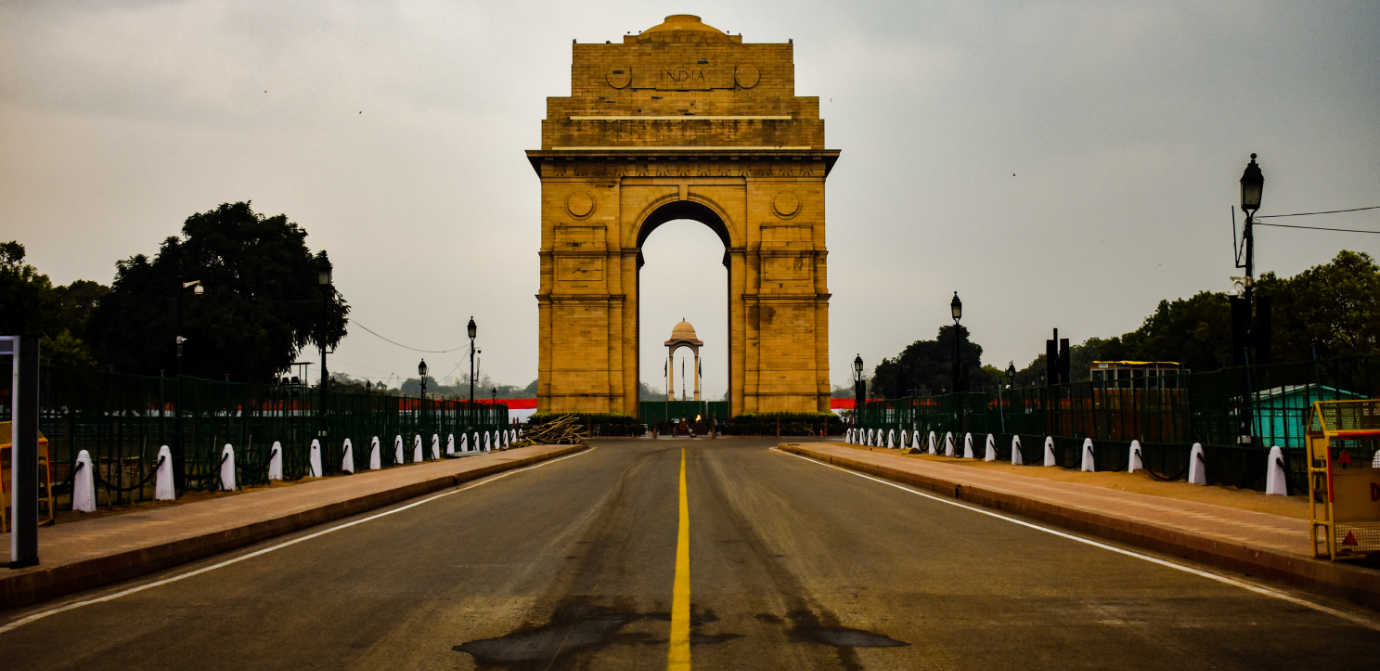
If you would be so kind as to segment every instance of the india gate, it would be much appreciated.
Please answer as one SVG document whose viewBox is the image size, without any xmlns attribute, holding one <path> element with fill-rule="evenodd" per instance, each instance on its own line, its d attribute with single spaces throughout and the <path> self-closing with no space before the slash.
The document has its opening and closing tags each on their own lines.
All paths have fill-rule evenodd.
<svg viewBox="0 0 1380 671">
<path fill-rule="evenodd" d="M 818 98 L 794 95 L 793 44 L 752 44 L 707 25 L 694 16 L 676 14 L 659 25 L 615 43 L 573 44 L 571 97 L 549 97 L 539 149 L 526 152 L 541 181 L 538 410 L 542 412 L 610 412 L 639 415 L 639 279 L 644 241 L 663 222 L 686 219 L 707 225 L 722 239 L 727 276 L 729 413 L 828 412 L 830 395 L 825 180 L 840 152 L 827 149 Z"/>
</svg>

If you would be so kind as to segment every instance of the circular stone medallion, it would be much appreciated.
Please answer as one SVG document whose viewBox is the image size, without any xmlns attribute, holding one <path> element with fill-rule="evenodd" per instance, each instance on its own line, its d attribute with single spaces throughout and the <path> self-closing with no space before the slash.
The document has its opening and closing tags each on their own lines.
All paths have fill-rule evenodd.
<svg viewBox="0 0 1380 671">
<path fill-rule="evenodd" d="M 738 85 L 744 88 L 752 88 L 760 81 L 760 74 L 755 66 L 749 65 L 739 65 L 735 71 L 735 79 Z"/>
<path fill-rule="evenodd" d="M 772 202 L 773 209 L 780 218 L 786 219 L 794 216 L 801 210 L 801 204 L 799 199 L 794 192 L 786 191 L 776 195 Z"/>
<path fill-rule="evenodd" d="M 589 193 L 581 191 L 573 194 L 568 197 L 566 206 L 569 213 L 576 218 L 583 218 L 589 216 L 593 210 L 595 202 L 593 198 Z"/>
<path fill-rule="evenodd" d="M 620 65 L 610 69 L 606 75 L 606 80 L 609 85 L 616 89 L 622 89 L 628 86 L 631 81 L 631 68 L 626 65 Z"/>
</svg>

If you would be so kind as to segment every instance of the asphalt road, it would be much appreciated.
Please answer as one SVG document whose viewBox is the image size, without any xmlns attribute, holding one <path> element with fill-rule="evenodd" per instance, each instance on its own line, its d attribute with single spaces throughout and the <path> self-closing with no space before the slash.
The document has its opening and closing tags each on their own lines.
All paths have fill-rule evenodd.
<svg viewBox="0 0 1380 671">
<path fill-rule="evenodd" d="M 962 508 L 769 449 L 768 439 L 604 440 L 594 450 L 452 493 L 321 535 L 336 523 L 68 601 L 75 602 L 170 578 L 295 540 L 299 542 L 180 580 L 62 612 L 0 634 L 0 669 L 666 669 L 678 532 L 680 459 L 684 449 L 689 523 L 692 664 L 700 669 L 1349 669 L 1380 669 L 1380 632 L 1325 612 Z"/>
</svg>

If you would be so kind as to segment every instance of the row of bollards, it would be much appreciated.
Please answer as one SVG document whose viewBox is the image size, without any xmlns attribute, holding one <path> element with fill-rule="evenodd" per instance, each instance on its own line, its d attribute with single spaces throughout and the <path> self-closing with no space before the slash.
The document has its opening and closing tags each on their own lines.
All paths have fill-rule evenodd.
<svg viewBox="0 0 1380 671">
<path fill-rule="evenodd" d="M 873 447 L 925 451 L 931 455 L 956 456 L 955 435 L 950 431 L 939 441 L 935 432 L 930 431 L 922 448 L 920 431 L 909 432 L 903 429 L 899 432 L 899 444 L 896 430 L 850 428 L 845 431 L 845 443 Z M 1274 445 L 1269 452 L 1266 474 L 1266 495 L 1287 495 L 1287 481 L 1282 448 Z M 1203 446 L 1199 442 L 1191 446 L 1187 480 L 1189 484 L 1207 485 L 1207 477 Z M 1085 438 L 1081 449 L 1080 470 L 1084 472 L 1096 472 L 1094 443 L 1091 438 Z M 1133 440 L 1129 447 L 1127 473 L 1133 473 L 1145 469 L 1139 440 Z M 1044 443 L 1043 466 L 1050 467 L 1058 465 L 1054 450 L 1054 438 L 1046 436 Z M 1012 436 L 1011 465 L 1024 465 L 1020 436 Z M 987 433 L 983 461 L 997 461 L 996 438 Z M 962 459 L 975 459 L 972 433 L 963 435 Z"/>
<path fill-rule="evenodd" d="M 474 432 L 472 442 L 468 434 L 461 434 L 458 447 L 454 433 L 447 437 L 445 455 L 488 452 L 509 447 L 523 433 L 516 429 L 489 432 Z M 72 509 L 81 512 L 94 512 L 96 508 L 95 475 L 89 451 L 80 450 L 72 476 L 73 484 Z M 176 498 L 173 477 L 170 446 L 163 445 L 159 450 L 155 476 L 155 500 L 171 500 Z M 219 474 L 221 490 L 226 491 L 237 491 L 235 449 L 228 443 L 222 448 Z M 432 434 L 428 460 L 424 454 L 422 435 L 414 435 L 412 463 L 441 459 L 442 455 L 439 434 Z M 276 441 L 272 444 L 267 471 L 269 480 L 283 480 L 282 445 Z M 309 477 L 322 477 L 321 441 L 314 439 L 311 443 L 308 461 Z M 342 471 L 353 474 L 355 470 L 352 440 L 346 438 L 343 443 Z M 378 470 L 382 468 L 379 437 L 374 436 L 371 441 L 369 470 Z M 396 435 L 395 440 L 395 464 L 405 464 L 402 435 Z"/>
</svg>

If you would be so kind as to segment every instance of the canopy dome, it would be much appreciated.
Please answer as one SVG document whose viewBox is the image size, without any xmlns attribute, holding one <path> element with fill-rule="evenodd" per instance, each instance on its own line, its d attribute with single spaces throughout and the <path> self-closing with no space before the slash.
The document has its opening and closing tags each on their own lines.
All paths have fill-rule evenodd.
<svg viewBox="0 0 1380 671">
<path fill-rule="evenodd" d="M 704 344 L 697 339 L 694 327 L 686 321 L 682 320 L 673 329 L 670 340 L 665 343 L 668 346 L 675 344 L 691 344 L 697 346 Z"/>
</svg>

